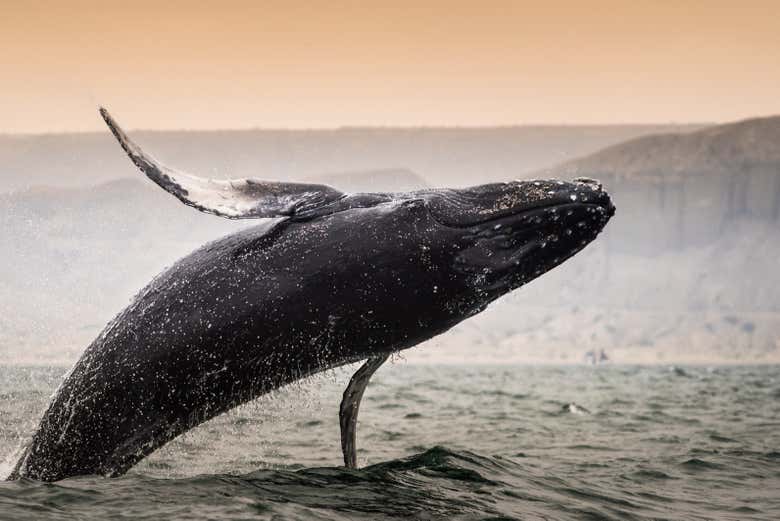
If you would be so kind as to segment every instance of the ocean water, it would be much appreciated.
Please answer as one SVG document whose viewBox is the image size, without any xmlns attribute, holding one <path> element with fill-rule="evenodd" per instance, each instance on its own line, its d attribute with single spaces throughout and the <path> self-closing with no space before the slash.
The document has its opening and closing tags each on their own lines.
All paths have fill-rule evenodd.
<svg viewBox="0 0 780 521">
<path fill-rule="evenodd" d="M 79 477 L 48 485 L 28 480 L 0 483 L 0 519 L 303 519 L 307 520 L 388 519 L 667 519 L 780 520 L 780 367 L 500 366 L 432 366 L 407 364 L 401 360 L 380 369 L 369 386 L 362 405 L 358 434 L 360 470 L 341 469 L 337 414 L 340 396 L 351 370 L 328 373 L 269 395 L 207 423 L 169 444 L 120 478 Z M 33 428 L 67 367 L 0 367 L 0 459 L 12 464 L 13 454 Z"/>
</svg>

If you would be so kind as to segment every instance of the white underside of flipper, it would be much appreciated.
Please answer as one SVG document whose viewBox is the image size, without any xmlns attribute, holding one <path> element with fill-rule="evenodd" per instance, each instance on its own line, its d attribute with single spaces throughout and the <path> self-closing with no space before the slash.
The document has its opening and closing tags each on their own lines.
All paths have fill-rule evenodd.
<svg viewBox="0 0 780 521">
<path fill-rule="evenodd" d="M 204 212 L 231 219 L 285 217 L 322 206 L 342 198 L 346 194 L 325 185 L 298 183 L 287 183 L 255 179 L 219 180 L 204 178 L 169 168 L 146 153 L 134 142 L 125 133 L 105 108 L 101 108 L 100 113 L 114 135 L 135 165 L 153 181 L 185 204 Z"/>
</svg>

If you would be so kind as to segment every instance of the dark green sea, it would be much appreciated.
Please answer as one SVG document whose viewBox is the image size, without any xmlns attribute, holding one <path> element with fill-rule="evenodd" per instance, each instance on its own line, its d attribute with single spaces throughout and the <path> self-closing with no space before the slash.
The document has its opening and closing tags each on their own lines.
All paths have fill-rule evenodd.
<svg viewBox="0 0 780 521">
<path fill-rule="evenodd" d="M 340 468 L 337 407 L 350 371 L 332 372 L 277 392 L 216 419 L 179 438 L 118 479 L 89 476 L 48 484 L 26 480 L 0 483 L 0 519 L 270 519 L 336 520 L 359 519 L 583 519 L 780 520 L 780 367 L 498 366 L 427 366 L 400 362 L 381 368 L 369 386 L 361 408 L 358 438 L 360 471 Z M 6 460 L 3 472 L 14 462 L 12 455 L 29 435 L 68 367 L 0 367 L 0 460 Z"/>
</svg>

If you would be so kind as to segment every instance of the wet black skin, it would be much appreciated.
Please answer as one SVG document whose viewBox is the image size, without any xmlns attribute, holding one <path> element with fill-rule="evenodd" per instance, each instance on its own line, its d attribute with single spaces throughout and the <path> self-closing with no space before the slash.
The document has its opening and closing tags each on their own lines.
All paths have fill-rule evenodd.
<svg viewBox="0 0 780 521">
<path fill-rule="evenodd" d="M 492 301 L 566 260 L 596 237 L 615 210 L 606 193 L 594 182 L 531 181 L 489 185 L 461 190 L 428 191 L 406 194 L 366 194 L 344 199 L 317 215 L 300 214 L 274 224 L 252 227 L 203 246 L 158 276 L 113 320 L 85 352 L 54 397 L 31 444 L 11 477 L 51 481 L 82 474 L 120 475 L 157 448 L 200 423 L 267 392 L 311 374 L 376 355 L 408 348 L 443 332 L 484 309 Z"/>
</svg>

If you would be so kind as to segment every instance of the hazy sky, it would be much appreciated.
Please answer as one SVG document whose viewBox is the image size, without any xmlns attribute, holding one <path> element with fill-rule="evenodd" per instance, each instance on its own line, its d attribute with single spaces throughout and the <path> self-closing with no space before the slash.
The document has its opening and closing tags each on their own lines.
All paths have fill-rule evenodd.
<svg viewBox="0 0 780 521">
<path fill-rule="evenodd" d="M 101 129 L 95 106 L 105 103 L 128 128 L 331 127 L 345 125 L 488 125 L 499 124 L 723 121 L 780 112 L 780 1 L 553 1 L 305 2 L 142 2 L 23 2 L 0 0 L 0 132 L 35 132 Z"/>
</svg>

